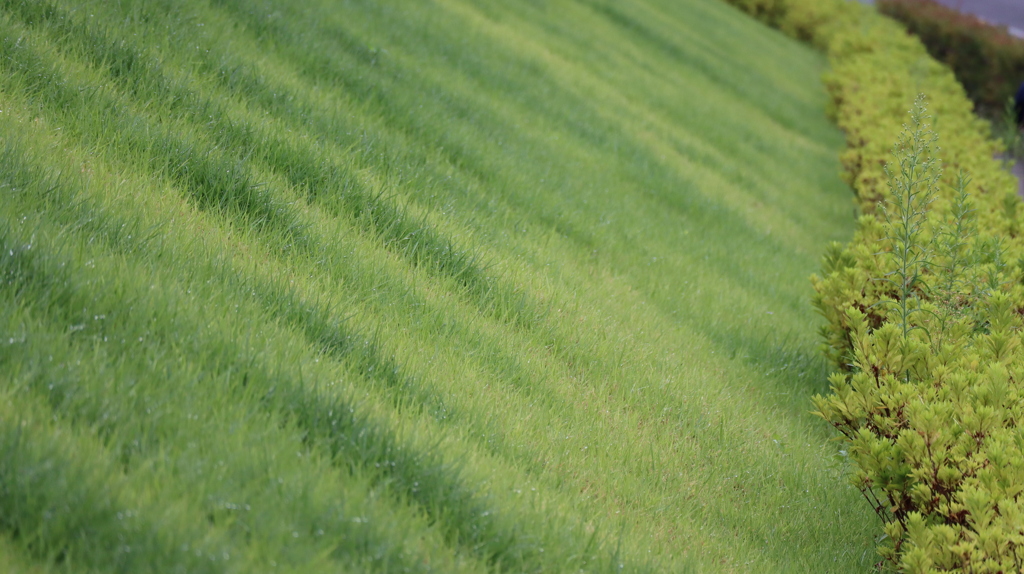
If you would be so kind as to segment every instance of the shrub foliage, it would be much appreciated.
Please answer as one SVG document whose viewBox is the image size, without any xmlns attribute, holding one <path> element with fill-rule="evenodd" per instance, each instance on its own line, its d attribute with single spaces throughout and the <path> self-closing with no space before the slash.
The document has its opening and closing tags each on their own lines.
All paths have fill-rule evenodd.
<svg viewBox="0 0 1024 574">
<path fill-rule="evenodd" d="M 971 15 L 967 15 L 931 0 L 879 0 L 878 7 L 881 12 L 903 23 L 908 30 L 919 37 L 933 57 L 951 67 L 973 100 L 991 110 L 999 111 L 1008 97 L 1013 95 L 1020 81 L 1024 79 L 1024 41 L 1010 35 L 1006 28 L 989 24 Z"/>
<path fill-rule="evenodd" d="M 1024 431 L 1024 346 L 1020 341 L 1024 300 L 1020 208 L 1015 182 L 992 157 L 999 149 L 950 70 L 929 57 L 919 40 L 903 32 L 899 25 L 854 2 L 809 0 L 731 0 L 737 6 L 826 51 L 833 69 L 826 78 L 836 121 L 847 132 L 848 146 L 841 160 L 863 214 L 852 242 L 828 247 L 821 277 L 813 277 L 815 305 L 827 320 L 822 330 L 827 354 L 840 370 L 830 378 L 832 394 L 813 398 L 818 414 L 837 428 L 854 467 L 853 480 L 885 523 L 879 549 L 884 567 L 905 572 L 1010 572 L 1024 569 Z"/>
</svg>

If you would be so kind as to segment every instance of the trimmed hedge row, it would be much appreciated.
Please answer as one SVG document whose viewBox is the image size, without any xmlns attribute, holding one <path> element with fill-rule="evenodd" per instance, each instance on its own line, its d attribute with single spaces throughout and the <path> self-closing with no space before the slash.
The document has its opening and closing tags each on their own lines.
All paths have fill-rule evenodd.
<svg viewBox="0 0 1024 574">
<path fill-rule="evenodd" d="M 1024 572 L 1024 293 L 1022 212 L 1015 181 L 992 156 L 1001 150 L 949 69 L 930 58 L 922 44 L 897 23 L 856 2 L 844 0 L 729 0 L 734 5 L 827 52 L 832 69 L 824 80 L 833 100 L 831 112 L 849 140 L 841 162 L 863 213 L 852 242 L 828 247 L 821 277 L 813 277 L 814 303 L 828 322 L 822 329 L 827 354 L 840 370 L 830 378 L 832 395 L 814 397 L 817 413 L 838 429 L 854 466 L 853 480 L 885 522 L 885 536 L 879 549 L 884 567 L 907 572 Z M 939 147 L 934 132 L 944 134 Z"/>
<path fill-rule="evenodd" d="M 934 58 L 949 65 L 974 101 L 990 110 L 1001 111 L 1008 97 L 1013 96 L 1024 77 L 1024 41 L 1010 35 L 1006 29 L 988 24 L 973 16 L 964 14 L 931 0 L 878 0 L 878 9 L 883 13 L 903 23 L 909 31 L 918 36 Z"/>
</svg>

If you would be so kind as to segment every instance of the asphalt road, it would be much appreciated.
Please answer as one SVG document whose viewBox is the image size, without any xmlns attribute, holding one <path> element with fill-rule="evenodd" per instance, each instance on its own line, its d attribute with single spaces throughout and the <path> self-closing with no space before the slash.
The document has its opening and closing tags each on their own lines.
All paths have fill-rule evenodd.
<svg viewBox="0 0 1024 574">
<path fill-rule="evenodd" d="M 1014 28 L 1018 35 L 1024 35 L 1024 0 L 936 0 L 943 4 L 961 11 L 974 14 L 988 21 Z"/>
<path fill-rule="evenodd" d="M 1024 38 L 1024 0 L 935 0 L 940 3 L 964 12 L 973 14 L 993 23 L 1007 26 L 1014 35 Z M 873 5 L 875 0 L 860 0 Z"/>
</svg>

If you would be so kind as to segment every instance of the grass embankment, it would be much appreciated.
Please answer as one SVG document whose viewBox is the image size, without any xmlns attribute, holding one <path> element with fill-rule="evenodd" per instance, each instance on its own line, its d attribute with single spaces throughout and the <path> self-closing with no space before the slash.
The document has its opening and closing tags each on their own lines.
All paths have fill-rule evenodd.
<svg viewBox="0 0 1024 574">
<path fill-rule="evenodd" d="M 827 241 L 848 239 L 853 226 L 849 193 L 837 176 L 842 136 L 824 117 L 823 58 L 717 2 L 361 2 L 74 3 L 33 1 L 0 3 L 0 565 L 83 572 L 360 571 L 862 571 L 872 560 L 872 523 L 807 400 L 825 387 L 806 281 Z"/>
</svg>

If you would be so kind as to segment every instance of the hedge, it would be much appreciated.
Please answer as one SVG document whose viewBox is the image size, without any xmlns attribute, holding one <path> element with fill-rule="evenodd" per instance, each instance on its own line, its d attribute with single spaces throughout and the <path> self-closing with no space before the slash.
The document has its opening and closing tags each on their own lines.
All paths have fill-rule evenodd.
<svg viewBox="0 0 1024 574">
<path fill-rule="evenodd" d="M 1024 77 L 1024 41 L 1010 35 L 1006 28 L 990 25 L 973 16 L 964 14 L 931 0 L 879 0 L 878 9 L 883 13 L 903 23 L 909 31 L 918 36 L 934 58 L 950 66 L 973 100 L 981 106 L 991 111 L 1001 112 L 1008 97 L 1013 96 Z"/>
<path fill-rule="evenodd" d="M 835 427 L 854 466 L 853 481 L 885 523 L 879 551 L 885 568 L 909 572 L 1021 572 L 1024 566 L 1024 431 L 1024 346 L 1021 339 L 1024 311 L 1022 212 L 1014 178 L 992 157 L 1001 150 L 950 70 L 930 57 L 921 42 L 893 21 L 856 2 L 844 0 L 729 0 L 732 4 L 798 38 L 811 42 L 828 54 L 831 70 L 824 79 L 832 100 L 831 113 L 848 138 L 841 162 L 862 213 L 850 244 L 828 247 L 821 276 L 812 277 L 815 305 L 827 321 L 822 330 L 825 352 L 839 370 L 830 378 L 831 395 L 813 397 L 818 414 Z"/>
</svg>

